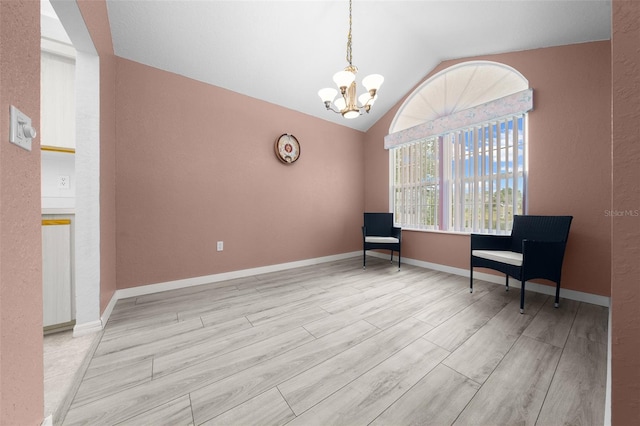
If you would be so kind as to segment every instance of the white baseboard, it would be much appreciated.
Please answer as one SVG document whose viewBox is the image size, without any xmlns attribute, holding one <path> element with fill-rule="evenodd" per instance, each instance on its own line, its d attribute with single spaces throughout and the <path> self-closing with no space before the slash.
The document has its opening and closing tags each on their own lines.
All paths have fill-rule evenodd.
<svg viewBox="0 0 640 426">
<path fill-rule="evenodd" d="M 101 316 L 101 322 L 103 327 L 106 325 L 115 306 L 117 301 L 119 300 L 117 297 L 118 290 L 116 290 L 112 296 L 104 311 Z"/>
<path fill-rule="evenodd" d="M 116 290 L 101 317 L 101 321 L 96 321 L 92 323 L 76 325 L 74 329 L 74 336 L 85 334 L 101 330 L 108 320 L 118 300 L 132 297 L 136 297 L 160 292 L 219 282 L 302 267 L 362 256 L 362 251 L 352 252 L 279 264 L 190 278 Z M 561 288 L 560 297 L 607 307 L 611 298 L 577 291 Z M 469 277 L 469 270 L 407 258 L 402 258 L 402 263 L 449 273 L 462 276 Z M 527 281 L 527 289 L 531 291 L 554 296 L 556 288 Z M 474 276 L 485 281 L 503 285 L 505 278 L 487 273 L 475 272 Z M 374 251 L 368 251 L 367 255 L 382 258 L 388 258 L 387 254 Z M 510 279 L 510 286 L 520 289 L 520 282 Z"/>
<path fill-rule="evenodd" d="M 53 426 L 53 415 L 51 414 L 44 418 L 41 424 L 41 426 Z"/>
<path fill-rule="evenodd" d="M 597 295 L 584 292 L 560 288 L 560 297 L 568 299 L 597 305 L 607 307 L 610 305 L 610 298 L 605 296 Z M 403 257 L 402 263 L 449 273 L 466 277 L 470 277 L 470 271 L 466 269 L 422 261 Z M 526 286 L 527 290 L 548 295 L 555 296 L 555 287 L 549 286 L 527 281 Z M 502 285 L 504 285 L 505 281 L 504 277 L 486 273 L 474 271 L 474 277 L 486 281 Z M 371 251 L 367 255 L 383 258 L 389 258 L 387 254 Z M 522 284 L 518 281 L 510 278 L 509 286 L 515 288 L 520 288 Z"/>
<path fill-rule="evenodd" d="M 76 337 L 101 331 L 103 328 L 103 324 L 101 320 L 98 320 L 80 324 L 76 324 L 73 329 L 73 337 Z"/>
<path fill-rule="evenodd" d="M 609 309 L 608 327 L 607 362 L 607 378 L 606 382 L 605 405 L 604 422 L 604 426 L 611 426 L 611 382 L 612 378 L 611 373 L 611 367 L 612 351 L 611 353 L 612 342 L 611 338 L 612 334 L 612 310 Z"/>
<path fill-rule="evenodd" d="M 105 326 L 117 301 L 121 299 L 151 294 L 166 291 L 213 283 L 263 274 L 319 264 L 346 259 L 362 255 L 361 251 L 346 253 L 279 264 L 222 273 L 146 285 L 124 289 L 116 290 L 100 319 Z"/>
</svg>

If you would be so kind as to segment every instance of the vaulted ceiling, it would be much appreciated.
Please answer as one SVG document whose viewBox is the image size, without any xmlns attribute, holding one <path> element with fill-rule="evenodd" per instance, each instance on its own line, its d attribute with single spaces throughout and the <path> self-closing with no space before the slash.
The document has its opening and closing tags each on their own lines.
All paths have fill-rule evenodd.
<svg viewBox="0 0 640 426">
<path fill-rule="evenodd" d="M 346 54 L 349 8 L 348 0 L 299 1 L 135 0 L 106 0 L 115 55 L 182 75 L 356 129 L 366 131 L 443 60 L 521 50 L 610 39 L 611 0 L 584 0 L 436 1 L 377 1 L 355 0 L 353 4 L 353 64 L 359 68 L 358 78 L 359 92 L 363 91 L 361 78 L 372 73 L 383 74 L 385 80 L 370 114 L 349 120 L 326 110 L 317 94 L 318 89 L 333 86 L 332 75 L 347 65 Z"/>
</svg>

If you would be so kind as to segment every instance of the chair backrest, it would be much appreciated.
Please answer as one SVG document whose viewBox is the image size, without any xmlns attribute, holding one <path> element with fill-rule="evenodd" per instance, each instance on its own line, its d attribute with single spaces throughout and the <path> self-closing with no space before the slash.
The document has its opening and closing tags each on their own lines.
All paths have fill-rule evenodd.
<svg viewBox="0 0 640 426">
<path fill-rule="evenodd" d="M 546 216 L 524 215 L 515 215 L 511 236 L 512 238 L 512 251 L 522 252 L 522 239 L 550 242 L 567 242 L 572 216 Z"/>
<path fill-rule="evenodd" d="M 370 213 L 364 212 L 364 225 L 366 229 L 366 235 L 371 236 L 392 236 L 393 220 L 393 213 Z"/>
</svg>

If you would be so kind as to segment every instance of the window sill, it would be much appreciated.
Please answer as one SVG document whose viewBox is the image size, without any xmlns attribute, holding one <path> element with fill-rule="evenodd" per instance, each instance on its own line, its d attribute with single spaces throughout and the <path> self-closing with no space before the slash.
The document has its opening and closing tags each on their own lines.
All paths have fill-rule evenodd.
<svg viewBox="0 0 640 426">
<path fill-rule="evenodd" d="M 439 230 L 425 229 L 405 228 L 401 228 L 403 232 L 415 232 L 426 233 L 443 234 L 461 236 L 468 236 L 472 233 L 470 232 L 465 232 L 447 231 Z"/>
</svg>

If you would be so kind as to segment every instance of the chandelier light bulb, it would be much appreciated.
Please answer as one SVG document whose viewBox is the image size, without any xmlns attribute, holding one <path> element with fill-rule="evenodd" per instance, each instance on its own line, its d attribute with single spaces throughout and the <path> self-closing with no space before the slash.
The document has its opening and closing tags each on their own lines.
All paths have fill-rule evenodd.
<svg viewBox="0 0 640 426">
<path fill-rule="evenodd" d="M 377 96 L 372 98 L 370 94 L 368 93 L 363 93 L 358 97 L 359 105 L 363 107 L 366 105 L 372 106 L 375 101 L 375 98 L 377 98 Z"/>
<path fill-rule="evenodd" d="M 365 77 L 362 82 L 368 92 L 371 92 L 372 90 L 377 91 L 380 87 L 384 81 L 384 77 L 382 75 L 378 74 L 372 74 Z"/>
<path fill-rule="evenodd" d="M 344 70 L 338 72 L 334 74 L 333 79 L 336 85 L 342 90 L 349 87 L 351 83 L 355 81 L 355 74 L 349 71 Z"/>
<path fill-rule="evenodd" d="M 332 103 L 338 92 L 336 89 L 332 88 L 323 88 L 318 91 L 318 94 L 323 102 L 327 102 Z"/>
<path fill-rule="evenodd" d="M 343 113 L 343 117 L 347 119 L 353 119 L 359 116 L 360 114 L 361 113 L 357 110 L 349 110 L 344 112 Z"/>
</svg>

